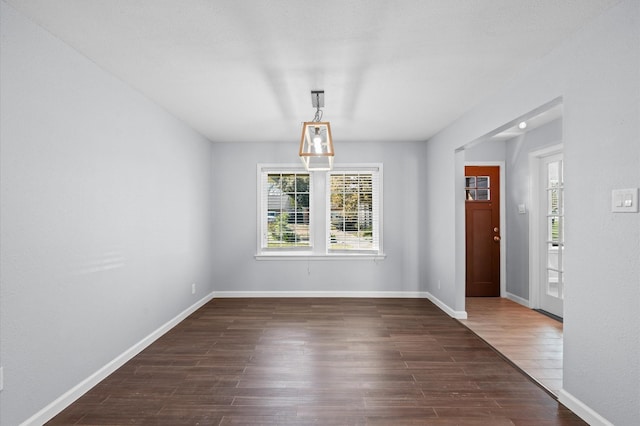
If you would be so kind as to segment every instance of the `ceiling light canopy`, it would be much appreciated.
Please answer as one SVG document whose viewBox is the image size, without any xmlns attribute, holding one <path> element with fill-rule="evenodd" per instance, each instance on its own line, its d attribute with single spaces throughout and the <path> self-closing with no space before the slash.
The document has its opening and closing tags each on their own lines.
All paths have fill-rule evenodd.
<svg viewBox="0 0 640 426">
<path fill-rule="evenodd" d="M 313 121 L 303 123 L 301 142 L 300 143 L 299 155 L 307 170 L 312 171 L 327 171 L 332 170 L 333 166 L 334 152 L 330 124 L 331 123 L 322 121 L 323 111 L 319 109 L 324 106 L 324 91 L 311 91 L 312 102 L 312 106 L 316 108 L 316 112 Z"/>
</svg>

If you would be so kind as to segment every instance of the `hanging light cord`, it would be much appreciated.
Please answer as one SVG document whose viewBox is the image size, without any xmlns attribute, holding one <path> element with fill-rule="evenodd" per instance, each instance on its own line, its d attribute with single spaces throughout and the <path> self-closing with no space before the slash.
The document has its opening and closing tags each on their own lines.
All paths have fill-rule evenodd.
<svg viewBox="0 0 640 426">
<path fill-rule="evenodd" d="M 317 105 L 317 109 L 313 120 L 314 122 L 318 122 L 322 121 L 323 113 L 323 112 L 320 108 L 319 93 L 316 93 L 316 97 L 317 101 L 316 100 Z"/>
</svg>

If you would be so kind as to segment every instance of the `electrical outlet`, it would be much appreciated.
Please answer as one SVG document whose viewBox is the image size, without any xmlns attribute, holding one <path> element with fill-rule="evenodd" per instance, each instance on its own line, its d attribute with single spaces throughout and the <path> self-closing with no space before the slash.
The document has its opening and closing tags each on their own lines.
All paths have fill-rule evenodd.
<svg viewBox="0 0 640 426">
<path fill-rule="evenodd" d="M 196 284 L 194 283 L 192 283 L 191 288 L 191 293 L 194 294 L 196 293 Z"/>
</svg>

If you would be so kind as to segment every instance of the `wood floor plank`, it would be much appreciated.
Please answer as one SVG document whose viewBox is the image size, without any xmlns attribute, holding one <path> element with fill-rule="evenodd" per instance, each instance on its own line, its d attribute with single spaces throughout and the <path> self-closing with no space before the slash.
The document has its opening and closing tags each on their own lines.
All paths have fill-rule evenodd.
<svg viewBox="0 0 640 426">
<path fill-rule="evenodd" d="M 210 425 L 472 425 L 585 424 L 466 328 L 424 299 L 270 299 L 215 299 L 197 311 L 51 420 L 50 425 L 110 425 L 133 424 L 181 425 L 199 424 Z M 539 338 L 543 341 L 555 338 L 545 334 Z M 531 364 L 533 368 L 545 368 L 540 364 Z M 555 353 L 547 348 L 539 353 Z"/>
</svg>

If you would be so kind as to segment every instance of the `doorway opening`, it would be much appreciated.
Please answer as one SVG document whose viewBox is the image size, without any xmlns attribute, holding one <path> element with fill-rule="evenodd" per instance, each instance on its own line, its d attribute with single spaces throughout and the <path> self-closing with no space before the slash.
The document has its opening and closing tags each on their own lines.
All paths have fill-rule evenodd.
<svg viewBox="0 0 640 426">
<path fill-rule="evenodd" d="M 465 323 L 491 328 L 493 319 L 498 322 L 502 318 L 500 313 L 491 309 L 484 309 L 483 316 L 478 317 L 478 308 L 495 303 L 505 305 L 516 303 L 524 312 L 550 320 L 558 326 L 556 358 L 539 359 L 549 369 L 542 374 L 555 374 L 553 386 L 561 388 L 562 374 L 562 324 L 532 310 L 540 308 L 543 293 L 556 299 L 564 293 L 564 213 L 563 209 L 564 187 L 562 176 L 563 158 L 550 156 L 561 153 L 563 105 L 560 97 L 540 107 L 461 147 L 455 152 L 456 170 L 456 294 L 463 299 L 462 307 L 467 316 Z M 470 264 L 476 256 L 469 253 L 467 229 L 468 222 L 469 190 L 485 189 L 478 185 L 477 177 L 489 175 L 469 171 L 467 166 L 499 165 L 501 170 L 500 181 L 502 187 L 500 202 L 505 206 L 500 210 L 502 223 L 497 232 L 483 235 L 491 241 L 495 238 L 501 249 L 500 264 L 500 297 L 477 297 L 467 286 L 468 274 L 477 272 L 477 264 Z M 531 322 L 525 321 L 521 324 L 512 321 L 507 324 L 509 335 L 516 335 L 524 341 L 536 333 L 528 333 Z M 499 332 L 495 346 L 488 335 L 485 340 L 501 352 L 497 346 L 506 336 Z M 559 311 L 552 307 L 545 309 L 556 315 Z M 516 361 L 508 352 L 502 352 L 509 360 Z M 533 372 L 529 375 L 538 380 Z M 535 281 L 532 274 L 537 274 Z"/>
<path fill-rule="evenodd" d="M 500 166 L 500 225 L 492 225 L 489 232 L 485 230 L 485 246 L 481 251 L 486 254 L 490 247 L 489 242 L 494 243 L 494 248 L 500 248 L 499 267 L 500 293 L 492 295 L 509 298 L 529 308 L 537 308 L 540 298 L 531 287 L 531 272 L 534 266 L 531 260 L 531 253 L 539 250 L 538 236 L 534 238 L 532 232 L 541 233 L 542 229 L 533 229 L 532 225 L 537 209 L 537 198 L 543 198 L 532 193 L 533 179 L 539 172 L 532 169 L 530 154 L 562 144 L 562 119 L 563 111 L 562 98 L 557 98 L 528 113 L 516 118 L 486 135 L 470 142 L 456 150 L 457 199 L 456 240 L 456 251 L 458 271 L 456 275 L 456 291 L 462 298 L 476 295 L 469 288 L 467 281 L 479 278 L 472 276 L 480 271 L 489 276 L 489 264 L 493 265 L 494 256 L 481 260 L 473 250 L 478 248 L 477 239 L 471 238 L 466 228 L 470 221 L 476 222 L 475 218 L 467 218 L 469 209 L 479 207 L 483 203 L 488 204 L 488 200 L 468 200 L 475 189 L 476 197 L 486 194 L 477 185 L 480 174 L 465 173 L 465 168 L 471 166 Z M 562 261 L 564 242 L 557 239 L 563 235 L 564 214 L 549 210 L 549 244 L 555 244 L 547 253 L 549 268 L 545 273 L 549 278 L 548 286 L 562 292 L 562 264 L 554 266 L 553 262 Z M 565 189 L 545 186 L 553 196 L 562 195 L 557 191 Z M 549 167 L 556 168 L 562 165 L 557 162 Z M 553 198 L 554 203 L 562 199 Z M 492 277 L 499 276 L 491 271 Z M 468 242 L 477 246 L 469 247 Z"/>
</svg>

